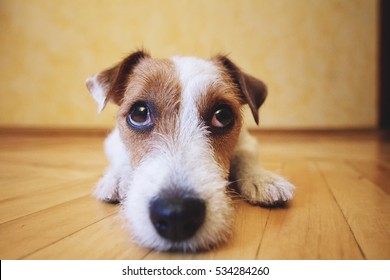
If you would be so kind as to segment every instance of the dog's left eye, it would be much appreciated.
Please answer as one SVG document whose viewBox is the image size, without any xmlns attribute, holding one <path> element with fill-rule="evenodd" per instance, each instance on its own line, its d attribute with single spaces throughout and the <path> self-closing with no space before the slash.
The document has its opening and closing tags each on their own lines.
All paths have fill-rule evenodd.
<svg viewBox="0 0 390 280">
<path fill-rule="evenodd" d="M 217 106 L 216 110 L 213 115 L 211 121 L 211 126 L 215 128 L 227 128 L 233 125 L 234 119 L 234 115 L 231 109 L 228 105 L 224 104 Z"/>
<path fill-rule="evenodd" d="M 136 102 L 131 108 L 129 113 L 127 117 L 127 123 L 134 128 L 139 129 L 146 129 L 154 125 L 152 118 L 149 107 L 148 106 L 145 102 Z"/>
</svg>

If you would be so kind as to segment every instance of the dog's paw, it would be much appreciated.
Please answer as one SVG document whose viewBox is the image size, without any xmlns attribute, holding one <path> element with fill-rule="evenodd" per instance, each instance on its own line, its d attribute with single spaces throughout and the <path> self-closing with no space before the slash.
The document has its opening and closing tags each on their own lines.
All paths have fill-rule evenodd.
<svg viewBox="0 0 390 280">
<path fill-rule="evenodd" d="M 97 184 L 94 192 L 94 196 L 98 199 L 104 201 L 112 203 L 118 203 L 124 199 L 126 195 L 126 191 L 130 183 L 127 177 L 121 172 L 114 170 L 108 170 L 105 174 L 100 180 Z"/>
<path fill-rule="evenodd" d="M 242 196 L 247 201 L 252 204 L 263 206 L 277 206 L 284 205 L 288 201 L 292 199 L 295 188 L 292 184 L 280 176 L 267 171 L 262 171 L 255 175 L 247 177 L 240 182 L 239 183 L 239 189 Z"/>
</svg>

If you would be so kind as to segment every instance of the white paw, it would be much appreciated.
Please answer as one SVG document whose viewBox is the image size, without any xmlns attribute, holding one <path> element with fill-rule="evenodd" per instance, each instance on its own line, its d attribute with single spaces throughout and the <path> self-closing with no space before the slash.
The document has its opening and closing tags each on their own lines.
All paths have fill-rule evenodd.
<svg viewBox="0 0 390 280">
<path fill-rule="evenodd" d="M 295 188 L 292 184 L 280 176 L 264 170 L 254 175 L 247 177 L 241 181 L 238 182 L 241 194 L 245 200 L 252 204 L 267 206 L 281 205 L 292 199 Z"/>
<path fill-rule="evenodd" d="M 126 169 L 127 170 L 108 169 L 105 174 L 100 180 L 97 184 L 94 193 L 94 195 L 97 199 L 108 202 L 117 203 L 121 201 L 125 198 L 130 182 L 130 171 Z"/>
</svg>

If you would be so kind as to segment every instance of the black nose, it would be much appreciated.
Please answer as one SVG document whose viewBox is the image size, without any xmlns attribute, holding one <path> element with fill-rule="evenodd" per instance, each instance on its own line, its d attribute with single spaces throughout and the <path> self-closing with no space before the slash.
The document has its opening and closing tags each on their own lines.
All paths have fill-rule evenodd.
<svg viewBox="0 0 390 280">
<path fill-rule="evenodd" d="M 197 198 L 187 197 L 182 198 L 174 197 L 160 197 L 155 199 L 151 202 L 149 210 L 152 223 L 159 235 L 169 240 L 179 242 L 191 238 L 197 231 L 200 228 L 204 221 L 206 208 L 205 203 L 203 200 Z"/>
</svg>

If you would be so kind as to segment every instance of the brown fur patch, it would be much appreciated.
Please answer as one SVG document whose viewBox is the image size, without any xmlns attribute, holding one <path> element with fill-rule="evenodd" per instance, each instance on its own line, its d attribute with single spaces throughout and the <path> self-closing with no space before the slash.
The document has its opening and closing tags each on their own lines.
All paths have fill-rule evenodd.
<svg viewBox="0 0 390 280">
<path fill-rule="evenodd" d="M 142 51 L 137 52 L 133 53 L 128 56 L 115 66 L 100 73 L 97 77 L 97 81 L 106 91 L 107 96 L 106 99 L 115 104 L 119 105 L 122 101 L 123 92 L 126 87 L 128 83 L 128 79 L 129 75 L 134 67 L 142 60 L 146 58 L 150 58 L 148 54 Z"/>
<path fill-rule="evenodd" d="M 233 84 L 239 89 L 240 95 L 244 104 L 248 104 L 252 112 L 255 121 L 258 125 L 259 121 L 258 110 L 265 100 L 267 93 L 267 88 L 265 84 L 261 81 L 254 77 L 241 71 L 239 67 L 232 62 L 228 57 L 221 55 L 214 57 L 214 62 L 218 64 L 224 68 L 224 72 L 229 75 Z"/>
<path fill-rule="evenodd" d="M 145 58 L 133 69 L 132 73 L 128 79 L 129 83 L 123 97 L 118 115 L 118 122 L 121 136 L 125 144 L 130 150 L 132 154 L 132 163 L 133 167 L 138 165 L 144 155 L 151 151 L 154 142 L 161 135 L 172 135 L 175 128 L 176 121 L 178 117 L 180 105 L 180 97 L 181 87 L 173 65 L 169 60 L 160 60 Z M 132 105 L 138 101 L 145 101 L 151 106 L 153 117 L 155 120 L 155 127 L 150 131 L 137 131 L 129 126 L 126 119 Z"/>
<path fill-rule="evenodd" d="M 227 178 L 230 167 L 230 160 L 233 154 L 235 146 L 236 146 L 242 125 L 241 105 L 241 98 L 238 89 L 236 88 L 229 75 L 221 69 L 220 74 L 221 74 L 220 79 L 211 84 L 206 94 L 203 95 L 198 105 L 198 110 L 201 116 L 206 123 L 209 124 L 217 106 L 221 104 L 226 104 L 231 108 L 234 116 L 234 125 L 229 129 L 220 133 L 213 132 L 212 128 L 210 135 L 211 144 L 214 150 L 214 155 L 216 160 L 223 169 Z"/>
</svg>

